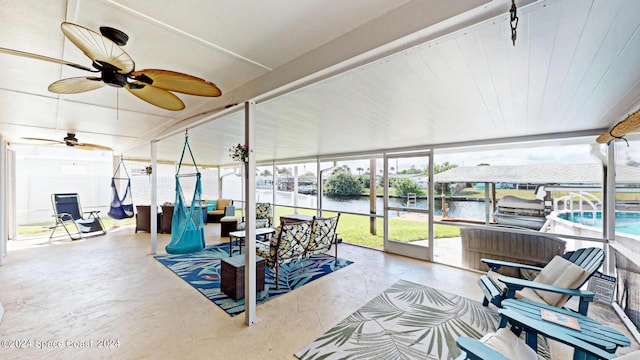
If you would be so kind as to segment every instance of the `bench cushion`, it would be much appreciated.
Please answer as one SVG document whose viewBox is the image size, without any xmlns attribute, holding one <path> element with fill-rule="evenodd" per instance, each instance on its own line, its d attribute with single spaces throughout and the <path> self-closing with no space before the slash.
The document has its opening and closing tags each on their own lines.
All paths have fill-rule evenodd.
<svg viewBox="0 0 640 360">
<path fill-rule="evenodd" d="M 503 276 L 499 273 L 495 272 L 491 270 L 489 270 L 486 275 L 490 278 L 493 283 L 501 290 L 503 294 L 506 294 L 507 290 L 507 286 L 497 278 L 500 276 Z"/>
</svg>

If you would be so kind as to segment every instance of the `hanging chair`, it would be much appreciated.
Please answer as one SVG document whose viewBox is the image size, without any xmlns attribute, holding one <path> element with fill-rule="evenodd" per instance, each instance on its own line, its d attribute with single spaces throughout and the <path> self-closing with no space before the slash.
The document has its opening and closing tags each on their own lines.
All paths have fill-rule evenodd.
<svg viewBox="0 0 640 360">
<path fill-rule="evenodd" d="M 203 251 L 205 244 L 201 198 L 202 189 L 201 184 L 201 175 L 199 171 L 188 142 L 188 136 L 185 134 L 185 142 L 175 178 L 176 188 L 176 195 L 172 220 L 171 235 L 170 243 L 165 248 L 166 252 L 170 254 L 179 254 Z M 179 178 L 196 176 L 196 181 L 194 193 L 189 208 L 186 205 Z M 180 174 L 180 170 L 186 149 L 188 149 L 197 173 L 187 174 Z"/>
<path fill-rule="evenodd" d="M 131 181 L 123 161 L 122 156 L 120 162 L 111 180 L 112 196 L 112 200 L 108 214 L 111 218 L 119 220 L 134 217 L 134 207 L 131 194 Z M 120 199 L 116 184 L 116 180 L 127 180 L 124 196 Z M 121 167 L 126 175 L 126 177 L 117 177 Z"/>
</svg>

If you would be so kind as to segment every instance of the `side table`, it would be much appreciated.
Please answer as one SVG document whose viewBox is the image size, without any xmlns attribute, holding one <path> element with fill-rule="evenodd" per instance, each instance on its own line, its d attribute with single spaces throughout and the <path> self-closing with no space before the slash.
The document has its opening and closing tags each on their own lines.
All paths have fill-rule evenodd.
<svg viewBox="0 0 640 360">
<path fill-rule="evenodd" d="M 220 277 L 221 291 L 235 300 L 238 300 L 244 298 L 244 289 L 245 259 L 245 255 L 232 256 L 234 257 L 225 258 L 221 260 L 221 272 Z M 256 291 L 259 292 L 264 290 L 265 268 L 265 260 L 257 255 L 256 258 Z"/>
<path fill-rule="evenodd" d="M 551 336 L 555 334 L 562 333 L 569 337 L 583 341 L 607 352 L 613 354 L 618 347 L 630 346 L 630 340 L 617 330 L 601 324 L 591 318 L 569 310 L 535 302 L 524 299 L 507 299 L 502 302 L 503 309 L 499 310 L 502 316 L 500 328 L 505 327 L 507 322 L 521 326 L 527 331 L 526 342 L 533 349 L 537 349 L 537 341 L 536 334 L 540 333 L 544 335 Z M 543 320 L 541 312 L 542 308 L 575 319 L 580 329 L 575 329 Z M 590 355 L 585 355 L 583 350 L 577 348 L 573 359 L 591 359 Z M 540 329 L 527 326 L 527 319 L 536 324 L 540 324 Z"/>
</svg>

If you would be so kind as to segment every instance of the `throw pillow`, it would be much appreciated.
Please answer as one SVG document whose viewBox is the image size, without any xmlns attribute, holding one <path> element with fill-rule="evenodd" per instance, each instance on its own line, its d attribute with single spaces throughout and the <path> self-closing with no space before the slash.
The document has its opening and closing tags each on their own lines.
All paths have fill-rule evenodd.
<svg viewBox="0 0 640 360">
<path fill-rule="evenodd" d="M 216 209 L 217 205 L 217 201 L 207 201 L 206 203 L 207 207 L 207 211 L 212 211 Z"/>
</svg>

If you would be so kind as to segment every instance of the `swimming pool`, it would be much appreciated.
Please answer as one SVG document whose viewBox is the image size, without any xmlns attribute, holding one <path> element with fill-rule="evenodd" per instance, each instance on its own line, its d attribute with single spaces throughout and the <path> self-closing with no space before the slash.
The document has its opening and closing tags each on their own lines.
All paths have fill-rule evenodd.
<svg viewBox="0 0 640 360">
<path fill-rule="evenodd" d="M 640 235 L 640 213 L 636 212 L 616 212 L 615 217 L 615 226 L 616 232 L 618 232 L 635 235 Z M 557 214 L 557 217 L 575 223 L 597 228 L 602 229 L 602 212 L 572 211 L 574 212 L 562 212 Z"/>
</svg>

